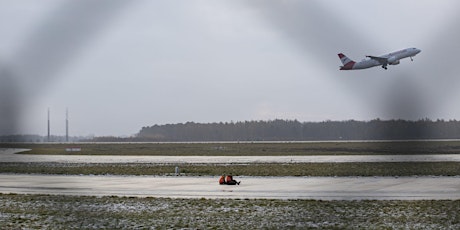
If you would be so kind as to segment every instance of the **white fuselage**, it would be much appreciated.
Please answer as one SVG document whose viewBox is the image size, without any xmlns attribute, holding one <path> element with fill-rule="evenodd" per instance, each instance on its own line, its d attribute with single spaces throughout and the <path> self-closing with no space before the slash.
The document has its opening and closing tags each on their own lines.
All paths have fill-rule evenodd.
<svg viewBox="0 0 460 230">
<path fill-rule="evenodd" d="M 359 62 L 354 62 L 348 59 L 350 63 L 342 63 L 345 65 L 341 67 L 341 71 L 342 70 L 364 69 L 376 66 L 381 66 L 386 69 L 388 65 L 395 65 L 399 64 L 401 59 L 409 57 L 413 57 L 422 51 L 414 47 L 401 50 L 397 51 L 380 56 L 374 57 L 376 56 L 366 56 L 367 58 Z"/>
<path fill-rule="evenodd" d="M 355 63 L 352 69 L 364 69 L 372 67 L 382 65 L 376 60 L 372 59 L 368 58 L 370 59 L 365 59 L 359 62 Z"/>
</svg>

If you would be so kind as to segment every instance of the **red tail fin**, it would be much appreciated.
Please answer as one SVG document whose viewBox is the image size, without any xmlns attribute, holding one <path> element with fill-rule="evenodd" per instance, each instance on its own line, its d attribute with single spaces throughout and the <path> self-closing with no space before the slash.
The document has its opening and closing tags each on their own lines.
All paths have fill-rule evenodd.
<svg viewBox="0 0 460 230">
<path fill-rule="evenodd" d="M 353 69 L 353 67 L 355 63 L 355 62 L 350 59 L 345 55 L 343 53 L 339 53 L 338 55 L 343 65 L 343 66 L 340 67 L 340 70 L 349 70 Z"/>
</svg>

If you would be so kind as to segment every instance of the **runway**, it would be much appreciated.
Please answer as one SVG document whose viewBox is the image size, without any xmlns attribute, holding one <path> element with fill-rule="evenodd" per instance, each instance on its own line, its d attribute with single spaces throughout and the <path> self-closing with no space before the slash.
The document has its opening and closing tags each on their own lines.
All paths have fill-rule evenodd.
<svg viewBox="0 0 460 230">
<path fill-rule="evenodd" d="M 173 164 L 187 163 L 192 164 L 218 164 L 223 162 L 228 163 L 240 163 L 244 164 L 249 163 L 335 163 L 358 162 L 460 162 L 460 155 L 456 154 L 422 155 L 341 155 L 337 156 L 333 155 L 319 156 L 119 156 L 85 155 L 42 155 L 14 154 L 25 150 L 15 149 L 0 149 L 0 162 L 44 162 L 67 163 L 155 163 L 164 164 L 168 163 Z"/>
<path fill-rule="evenodd" d="M 146 176 L 86 176 L 54 175 L 4 174 L 0 174 L 0 193 L 41 194 L 79 195 L 92 196 L 113 196 L 158 197 L 181 198 L 200 198 L 219 199 L 223 198 L 244 199 L 303 199 L 326 200 L 440 200 L 447 199 L 451 200 L 460 199 L 460 177 L 350 177 L 238 177 L 237 180 L 242 180 L 241 185 L 237 186 L 219 185 L 217 177 Z"/>
</svg>

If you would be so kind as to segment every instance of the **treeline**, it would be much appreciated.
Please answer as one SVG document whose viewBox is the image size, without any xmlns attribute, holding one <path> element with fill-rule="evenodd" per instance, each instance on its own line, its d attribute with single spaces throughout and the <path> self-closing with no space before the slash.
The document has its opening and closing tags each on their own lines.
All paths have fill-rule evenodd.
<svg viewBox="0 0 460 230">
<path fill-rule="evenodd" d="M 428 119 L 424 119 L 416 121 L 400 120 L 384 120 L 377 119 L 369 121 L 358 121 L 352 120 L 344 121 L 300 122 L 296 120 L 249 121 L 242 122 L 198 123 L 191 122 L 175 124 L 157 125 L 142 128 L 136 137 L 130 138 L 130 141 L 232 141 L 303 141 L 326 140 L 399 140 L 422 139 L 460 139 L 460 121 L 452 120 L 447 121 L 441 120 L 432 121 Z"/>
</svg>

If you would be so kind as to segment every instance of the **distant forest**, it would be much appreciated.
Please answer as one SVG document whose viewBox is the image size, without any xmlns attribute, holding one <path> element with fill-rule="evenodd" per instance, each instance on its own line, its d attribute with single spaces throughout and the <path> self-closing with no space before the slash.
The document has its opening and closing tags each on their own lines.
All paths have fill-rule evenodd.
<svg viewBox="0 0 460 230">
<path fill-rule="evenodd" d="M 408 140 L 431 139 L 460 139 L 460 121 L 454 120 L 438 120 L 422 119 L 417 121 L 399 120 L 384 120 L 376 119 L 369 121 L 358 121 L 354 120 L 340 121 L 306 122 L 300 122 L 296 120 L 282 120 L 278 119 L 267 121 L 224 122 L 216 123 L 199 123 L 191 122 L 175 124 L 157 125 L 142 128 L 136 135 L 129 137 L 104 136 L 98 137 L 69 137 L 70 142 L 88 141 L 93 142 L 162 142 L 215 141 L 316 141 L 339 140 Z M 31 135 L 7 135 L 0 137 L 0 143 L 10 142 L 65 142 L 65 136 L 53 136 L 48 140 L 47 136 Z"/>
<path fill-rule="evenodd" d="M 376 119 L 369 121 L 357 121 L 353 120 L 343 121 L 305 122 L 300 122 L 296 120 L 247 121 L 243 122 L 199 123 L 189 122 L 176 124 L 156 125 L 148 127 L 143 127 L 135 137 L 129 138 L 117 138 L 103 137 L 95 138 L 94 141 L 159 141 L 157 142 L 169 141 L 173 142 L 178 141 L 304 141 L 327 140 L 400 140 L 423 139 L 460 139 L 460 121 L 452 120 L 447 121 L 443 120 L 439 120 L 433 121 L 428 119 L 424 119 L 416 121 L 398 120 L 385 120 Z"/>
</svg>

